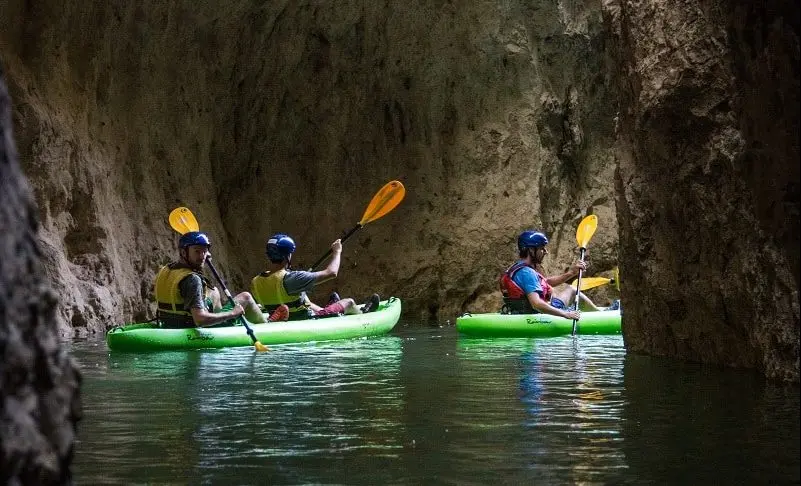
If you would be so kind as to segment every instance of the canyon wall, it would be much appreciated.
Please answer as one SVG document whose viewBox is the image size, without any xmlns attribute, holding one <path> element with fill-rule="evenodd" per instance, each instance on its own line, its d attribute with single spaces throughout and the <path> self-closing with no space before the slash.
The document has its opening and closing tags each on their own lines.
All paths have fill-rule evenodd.
<svg viewBox="0 0 801 486">
<path fill-rule="evenodd" d="M 387 180 L 400 179 L 407 187 L 407 199 L 389 215 L 367 226 L 347 243 L 339 279 L 319 292 L 318 300 L 332 289 L 361 300 L 373 292 L 403 297 L 406 317 L 416 320 L 452 320 L 462 311 L 498 308 L 497 275 L 515 258 L 515 236 L 526 227 L 545 230 L 553 240 L 549 266 L 558 271 L 576 257 L 575 229 L 582 216 L 594 211 L 602 221 L 590 251 L 593 272 L 610 271 L 617 262 L 611 151 L 616 104 L 606 92 L 600 3 L 592 2 L 555 3 L 534 1 L 406 4 L 395 2 L 206 2 L 70 4 L 11 1 L 0 18 L 0 51 L 11 72 L 21 156 L 43 214 L 41 236 L 47 271 L 61 299 L 60 313 L 64 333 L 84 334 L 152 315 L 152 281 L 158 267 L 175 256 L 176 238 L 165 219 L 172 207 L 187 205 L 212 237 L 216 262 L 238 291 L 263 267 L 265 238 L 279 230 L 293 235 L 299 244 L 295 262 L 308 265 L 324 253 L 335 238 L 358 221 L 371 197 Z"/>
<path fill-rule="evenodd" d="M 55 312 L 57 300 L 45 279 L 41 263 L 41 253 L 36 239 L 38 220 L 32 193 L 18 164 L 12 130 L 11 104 L 6 87 L 4 69 L 0 64 L 0 226 L 2 233 L 0 240 L 0 484 L 65 484 L 71 481 L 69 466 L 72 456 L 76 423 L 81 415 L 79 393 L 80 376 L 73 362 L 58 339 Z"/>
<path fill-rule="evenodd" d="M 405 316 L 416 322 L 453 320 L 461 311 L 490 311 L 498 307 L 497 275 L 515 257 L 514 239 L 521 229 L 542 228 L 552 240 L 548 270 L 559 270 L 576 257 L 575 228 L 584 214 L 597 213 L 601 224 L 590 245 L 591 274 L 608 275 L 620 260 L 624 306 L 624 334 L 629 350 L 765 370 L 766 375 L 798 382 L 798 6 L 790 2 L 623 1 L 395 2 L 191 2 L 79 5 L 9 0 L 0 10 L 0 58 L 8 66 L 22 164 L 42 213 L 40 240 L 46 272 L 59 297 L 58 318 L 63 334 L 84 334 L 152 316 L 152 279 L 159 265 L 174 257 L 176 237 L 165 220 L 171 208 L 188 205 L 214 240 L 215 259 L 238 291 L 262 268 L 265 237 L 282 230 L 298 240 L 297 264 L 309 264 L 326 251 L 331 241 L 358 221 L 372 194 L 388 180 L 400 179 L 408 188 L 405 202 L 385 217 L 368 225 L 346 244 L 340 277 L 316 296 L 320 300 L 332 289 L 361 300 L 374 291 L 404 298 Z M 616 296 L 609 286 L 599 304 Z"/>
<path fill-rule="evenodd" d="M 771 1 L 758 4 L 742 1 L 701 2 L 688 0 L 668 3 L 657 1 L 605 1 L 603 10 L 610 29 L 610 64 L 616 66 L 621 101 L 617 185 L 617 208 L 620 225 L 620 255 L 625 307 L 624 334 L 627 350 L 713 363 L 762 369 L 770 377 L 799 382 L 799 6 L 796 2 Z"/>
</svg>

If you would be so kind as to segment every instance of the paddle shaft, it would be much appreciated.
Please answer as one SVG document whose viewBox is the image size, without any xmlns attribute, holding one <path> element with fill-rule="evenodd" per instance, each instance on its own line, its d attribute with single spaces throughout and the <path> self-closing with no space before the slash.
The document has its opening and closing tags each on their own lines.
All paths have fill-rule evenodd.
<svg viewBox="0 0 801 486">
<path fill-rule="evenodd" d="M 216 269 L 212 262 L 211 256 L 209 255 L 206 260 L 206 263 L 212 272 L 215 278 L 219 283 L 222 288 L 225 295 L 228 300 L 232 305 L 236 305 L 232 295 L 226 285 L 222 278 Z M 256 338 L 255 334 L 248 324 L 244 316 L 240 316 L 245 328 L 247 333 L 250 337 L 254 344 L 258 343 L 258 339 Z"/>
<path fill-rule="evenodd" d="M 344 243 L 348 239 L 358 230 L 364 226 L 361 223 L 357 223 L 355 226 L 342 236 L 341 243 Z M 332 251 L 329 247 L 329 250 L 309 268 L 309 271 L 313 271 L 317 267 L 324 261 L 332 254 Z"/>
<path fill-rule="evenodd" d="M 579 310 L 581 290 L 581 281 L 583 272 L 581 268 L 578 275 L 576 291 L 575 306 L 577 312 Z M 580 249 L 580 261 L 584 263 L 586 248 L 582 247 Z M 575 335 L 576 333 L 577 320 L 574 319 L 572 323 L 572 330 L 571 335 Z"/>
</svg>

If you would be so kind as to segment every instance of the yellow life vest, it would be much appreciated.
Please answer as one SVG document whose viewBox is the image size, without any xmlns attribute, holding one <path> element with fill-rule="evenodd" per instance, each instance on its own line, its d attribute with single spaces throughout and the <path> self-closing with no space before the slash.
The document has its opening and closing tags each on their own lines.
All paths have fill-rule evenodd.
<svg viewBox="0 0 801 486">
<path fill-rule="evenodd" d="M 300 295 L 291 295 L 287 293 L 283 284 L 283 280 L 288 271 L 284 268 L 275 272 L 264 271 L 252 279 L 251 286 L 251 293 L 257 304 L 259 304 L 263 312 L 271 312 L 277 308 L 280 304 L 285 304 L 289 307 L 290 315 L 290 320 L 309 319 L 309 308 Z"/>
<path fill-rule="evenodd" d="M 203 287 L 203 291 L 206 307 L 212 310 L 211 291 L 213 287 L 206 277 L 180 262 L 174 262 L 162 267 L 157 274 L 155 282 L 155 296 L 157 303 L 157 317 L 165 321 L 171 321 L 170 324 L 182 324 L 186 326 L 194 327 L 194 321 L 190 312 L 184 308 L 184 300 L 180 293 L 179 284 L 183 279 L 192 274 L 200 276 Z"/>
</svg>

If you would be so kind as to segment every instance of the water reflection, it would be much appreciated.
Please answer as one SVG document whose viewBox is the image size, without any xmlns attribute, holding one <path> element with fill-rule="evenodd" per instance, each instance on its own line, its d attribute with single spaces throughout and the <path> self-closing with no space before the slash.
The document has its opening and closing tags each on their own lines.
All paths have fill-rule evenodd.
<svg viewBox="0 0 801 486">
<path fill-rule="evenodd" d="M 402 340 L 392 337 L 301 345 L 273 346 L 271 353 L 254 353 L 251 348 L 136 354 L 109 352 L 102 347 L 79 346 L 75 355 L 83 365 L 85 419 L 80 423 L 75 465 L 81 483 L 127 483 L 131 481 L 172 482 L 184 477 L 187 482 L 235 482 L 239 484 L 264 484 L 266 476 L 273 482 L 297 482 L 301 471 L 305 481 L 324 481 L 331 468 L 339 468 L 344 458 L 354 457 L 356 462 L 383 456 L 393 457 L 402 445 L 396 420 L 401 402 L 401 388 L 397 380 Z M 265 476 L 252 476 L 255 470 Z"/>
<path fill-rule="evenodd" d="M 623 426 L 627 460 L 637 477 L 656 483 L 664 482 L 734 484 L 798 484 L 801 474 L 799 470 L 799 389 L 766 382 L 763 377 L 753 373 L 629 354 L 625 359 L 625 376 Z"/>
<path fill-rule="evenodd" d="M 771 386 L 753 374 L 625 354 L 621 336 L 589 336 L 542 339 L 461 339 L 450 329 L 414 329 L 379 338 L 272 347 L 271 353 L 254 353 L 252 348 L 187 352 L 140 354 L 109 353 L 104 343 L 75 342 L 74 353 L 84 371 L 84 419 L 79 425 L 74 470 L 78 484 L 178 483 L 199 484 L 598 484 L 797 483 L 799 479 L 799 389 Z"/>
<path fill-rule="evenodd" d="M 575 482 L 624 482 L 627 466 L 620 446 L 621 438 L 620 418 L 622 410 L 621 391 L 623 346 L 620 336 L 583 336 L 579 338 L 531 339 L 459 340 L 458 351 L 466 363 L 475 362 L 484 380 L 476 379 L 475 383 L 485 383 L 488 395 L 503 389 L 493 380 L 487 380 L 486 363 L 493 361 L 515 364 L 516 387 L 518 403 L 505 403 L 507 407 L 514 406 L 523 412 L 518 423 L 507 424 L 511 435 L 514 429 L 520 430 L 522 447 L 518 456 L 518 468 L 529 473 L 516 472 L 518 480 L 556 482 L 568 480 Z M 508 418 L 508 412 L 499 409 L 494 413 Z M 491 421 L 492 416 L 485 413 L 484 417 Z"/>
</svg>

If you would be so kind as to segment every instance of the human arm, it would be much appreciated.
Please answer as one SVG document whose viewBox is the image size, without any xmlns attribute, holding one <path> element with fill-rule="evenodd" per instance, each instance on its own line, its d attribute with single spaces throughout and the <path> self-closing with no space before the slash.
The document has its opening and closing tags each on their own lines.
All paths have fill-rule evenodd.
<svg viewBox="0 0 801 486">
<path fill-rule="evenodd" d="M 515 275 L 513 279 L 515 283 L 519 286 L 526 296 L 527 299 L 532 308 L 537 311 L 570 319 L 577 318 L 578 312 L 562 310 L 553 306 L 542 297 L 543 293 L 543 289 L 540 283 L 540 278 L 539 274 L 529 267 L 523 267 Z"/>
<path fill-rule="evenodd" d="M 550 276 L 546 278 L 547 283 L 553 287 L 555 287 L 564 283 L 578 275 L 580 270 L 585 272 L 587 268 L 587 262 L 583 261 L 578 261 L 571 266 L 567 271 L 561 274 L 553 276 Z"/>
<path fill-rule="evenodd" d="M 580 312 L 572 310 L 564 310 L 554 307 L 544 300 L 538 292 L 531 292 L 526 295 L 529 302 L 534 309 L 542 313 L 550 314 L 572 320 L 580 318 Z"/>
<path fill-rule="evenodd" d="M 207 327 L 221 323 L 238 317 L 244 314 L 244 308 L 238 303 L 236 303 L 232 310 L 216 313 L 210 312 L 204 308 L 192 308 L 191 313 L 196 326 L 199 327 Z"/>
<path fill-rule="evenodd" d="M 220 312 L 213 312 L 208 309 L 203 292 L 203 284 L 201 278 L 196 275 L 189 275 L 179 283 L 179 290 L 185 303 L 185 308 L 191 313 L 194 323 L 198 327 L 206 327 L 218 324 L 228 320 L 236 318 L 244 313 L 244 308 L 237 302 L 231 310 Z"/>
<path fill-rule="evenodd" d="M 325 269 L 315 272 L 311 272 L 314 276 L 314 284 L 316 285 L 333 279 L 337 277 L 339 268 L 340 268 L 342 247 L 341 240 L 337 239 L 331 245 L 332 256 L 328 264 Z"/>
</svg>

